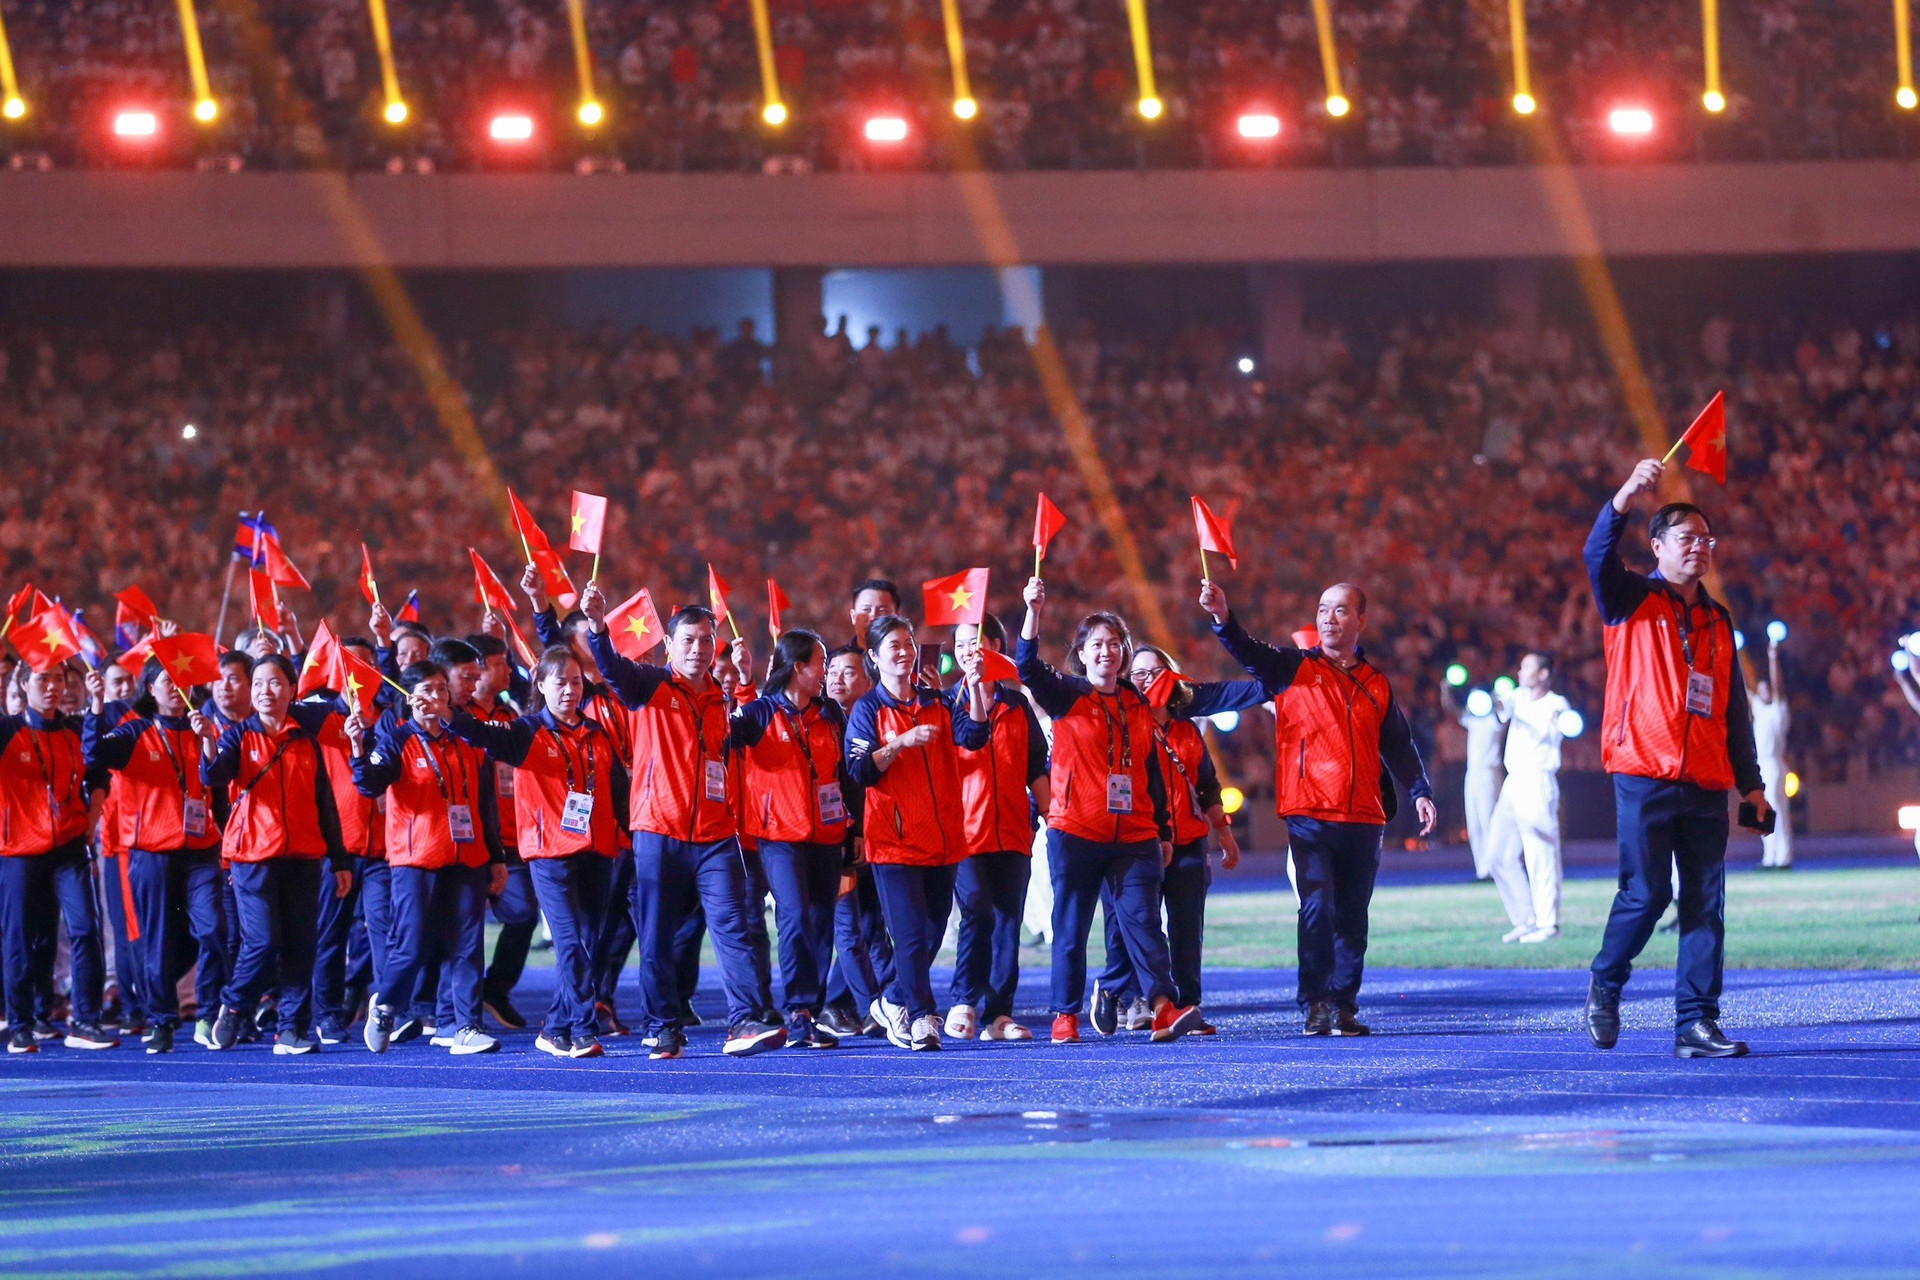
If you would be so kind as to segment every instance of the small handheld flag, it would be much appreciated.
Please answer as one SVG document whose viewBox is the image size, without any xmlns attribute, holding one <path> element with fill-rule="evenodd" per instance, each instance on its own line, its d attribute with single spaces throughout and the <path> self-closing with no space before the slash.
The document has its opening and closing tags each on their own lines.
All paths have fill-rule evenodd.
<svg viewBox="0 0 1920 1280">
<path fill-rule="evenodd" d="M 1004 681 L 1020 682 L 1018 667 L 1014 661 L 1003 653 L 983 646 L 980 652 L 981 662 L 981 680 L 986 683 L 996 683 Z"/>
<path fill-rule="evenodd" d="M 923 583 L 923 599 L 926 625 L 980 624 L 985 613 L 990 571 L 982 566 Z"/>
<path fill-rule="evenodd" d="M 484 609 L 490 609 L 505 613 L 511 613 L 515 607 L 512 597 L 505 586 L 476 550 L 470 546 L 469 550 L 475 577 L 477 602 Z"/>
<path fill-rule="evenodd" d="M 79 655 L 81 651 L 61 611 L 55 606 L 33 614 L 18 630 L 13 637 L 14 644 L 31 670 L 40 673 L 53 670 L 69 659 Z"/>
<path fill-rule="evenodd" d="M 531 513 L 509 487 L 507 493 L 511 516 L 517 533 L 521 537 L 525 554 L 529 563 L 533 562 L 533 550 L 535 546 L 545 549 L 549 546 L 548 540 L 538 526 Z"/>
<path fill-rule="evenodd" d="M 359 545 L 362 553 L 362 561 L 359 585 L 361 592 L 369 605 L 377 606 L 380 602 L 377 584 L 367 545 L 363 542 Z"/>
<path fill-rule="evenodd" d="M 1727 455 L 1727 428 L 1724 391 L 1717 391 L 1711 400 L 1669 450 L 1662 463 L 1670 461 L 1683 445 L 1690 447 L 1686 463 L 1689 468 L 1710 476 L 1723 485 L 1726 481 Z"/>
<path fill-rule="evenodd" d="M 286 556 L 277 536 L 268 533 L 261 540 L 260 566 L 264 568 L 276 586 L 295 587 L 304 591 L 311 591 L 311 584 Z"/>
<path fill-rule="evenodd" d="M 664 640 L 664 632 L 657 611 L 647 590 L 643 589 L 608 613 L 605 619 L 615 650 L 630 660 L 637 661 Z"/>
<path fill-rule="evenodd" d="M 128 620 L 150 629 L 157 627 L 159 617 L 157 606 L 141 588 L 135 585 L 116 593 L 114 598 L 126 612 Z"/>
<path fill-rule="evenodd" d="M 318 624 L 300 670 L 296 690 L 296 697 L 304 698 L 321 689 L 330 687 L 337 667 L 339 644 L 327 621 L 323 619 Z"/>
<path fill-rule="evenodd" d="M 769 606 L 769 632 L 776 644 L 783 630 L 783 612 L 793 606 L 790 599 L 773 578 L 768 578 L 767 583 Z"/>
<path fill-rule="evenodd" d="M 592 554 L 597 557 L 600 553 L 605 521 L 607 502 L 606 497 L 574 490 L 572 497 L 569 544 L 571 549 Z"/>
<path fill-rule="evenodd" d="M 417 590 L 410 590 L 401 609 L 395 616 L 395 622 L 418 622 L 420 618 L 419 605 L 419 594 Z"/>
<path fill-rule="evenodd" d="M 232 558 L 258 564 L 262 554 L 264 537 L 274 537 L 277 541 L 277 534 L 273 526 L 264 520 L 264 512 L 240 512 L 233 549 Z"/>
<path fill-rule="evenodd" d="M 250 616 L 256 625 L 277 632 L 284 630 L 284 619 L 278 597 L 277 588 L 270 574 L 262 568 L 250 568 L 248 572 L 250 592 Z"/>
<path fill-rule="evenodd" d="M 731 616 L 727 601 L 730 588 L 724 579 L 719 576 L 713 565 L 708 563 L 710 605 L 717 620 L 726 622 L 737 640 L 739 634 L 737 626 Z"/>
<path fill-rule="evenodd" d="M 1068 523 L 1064 515 L 1041 491 L 1037 498 L 1033 543 L 1035 550 L 1035 577 L 1040 576 L 1041 565 L 1052 540 Z"/>
<path fill-rule="evenodd" d="M 1216 515 L 1204 500 L 1196 495 L 1192 497 L 1192 506 L 1201 555 L 1203 580 L 1208 578 L 1206 554 L 1210 551 L 1226 556 L 1231 567 L 1237 569 L 1237 554 L 1233 545 L 1230 523 Z"/>
<path fill-rule="evenodd" d="M 1189 678 L 1169 668 L 1163 668 L 1142 691 L 1149 705 L 1156 709 L 1165 709 L 1170 705 L 1178 685 L 1183 682 L 1190 682 Z"/>
<path fill-rule="evenodd" d="M 155 636 L 150 642 L 150 654 L 160 662 L 175 685 L 182 690 L 198 685 L 213 683 L 218 675 L 219 650 L 214 637 L 204 633 L 178 633 L 171 636 Z"/>
</svg>

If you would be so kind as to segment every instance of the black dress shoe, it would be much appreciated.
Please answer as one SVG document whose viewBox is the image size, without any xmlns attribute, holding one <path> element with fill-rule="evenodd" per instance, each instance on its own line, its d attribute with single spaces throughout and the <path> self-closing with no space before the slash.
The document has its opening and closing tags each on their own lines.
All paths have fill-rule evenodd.
<svg viewBox="0 0 1920 1280">
<path fill-rule="evenodd" d="M 1316 1001 L 1310 1004 L 1302 1033 L 1309 1036 L 1329 1036 L 1333 1034 L 1335 1015 L 1333 1006 L 1330 1002 Z"/>
<path fill-rule="evenodd" d="M 1619 1005 L 1619 993 L 1605 991 L 1591 981 L 1586 1006 L 1586 1018 L 1588 1030 L 1595 1045 L 1605 1051 L 1615 1047 L 1618 1041 L 1620 1028 Z"/>
<path fill-rule="evenodd" d="M 1343 1006 L 1336 1006 L 1334 1012 L 1334 1034 L 1345 1037 L 1370 1035 L 1370 1028 L 1358 1020 L 1356 1010 Z"/>
<path fill-rule="evenodd" d="M 1675 1056 L 1681 1058 L 1725 1058 L 1745 1056 L 1749 1051 L 1748 1043 L 1727 1038 L 1713 1019 L 1700 1019 L 1690 1024 L 1676 1035 Z"/>
</svg>

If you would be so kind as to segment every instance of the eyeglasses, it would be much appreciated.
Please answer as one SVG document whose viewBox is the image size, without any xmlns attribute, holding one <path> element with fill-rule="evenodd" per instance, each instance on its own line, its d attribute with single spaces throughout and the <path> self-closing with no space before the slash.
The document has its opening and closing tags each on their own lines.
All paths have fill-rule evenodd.
<svg viewBox="0 0 1920 1280">
<path fill-rule="evenodd" d="M 1717 545 L 1717 540 L 1714 536 L 1683 533 L 1670 533 L 1666 535 L 1679 550 L 1686 551 L 1698 548 L 1712 552 Z"/>
</svg>

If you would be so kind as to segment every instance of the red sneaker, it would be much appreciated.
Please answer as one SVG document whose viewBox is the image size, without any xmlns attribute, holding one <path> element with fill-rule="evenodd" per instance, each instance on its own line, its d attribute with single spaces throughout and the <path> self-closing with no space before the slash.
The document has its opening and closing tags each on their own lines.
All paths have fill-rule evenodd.
<svg viewBox="0 0 1920 1280">
<path fill-rule="evenodd" d="M 1067 1013 L 1056 1014 L 1052 1024 L 1051 1039 L 1053 1044 L 1080 1044 L 1079 1020 L 1077 1014 Z"/>
<path fill-rule="evenodd" d="M 1178 1007 L 1169 1001 L 1156 1009 L 1151 1030 L 1151 1041 L 1158 1043 L 1169 1042 L 1197 1029 L 1203 1022 L 1199 1006 Z"/>
</svg>

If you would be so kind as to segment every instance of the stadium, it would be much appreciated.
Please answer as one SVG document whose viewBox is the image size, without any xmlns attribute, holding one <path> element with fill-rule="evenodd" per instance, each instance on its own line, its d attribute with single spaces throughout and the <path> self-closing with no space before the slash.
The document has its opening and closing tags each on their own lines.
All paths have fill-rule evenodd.
<svg viewBox="0 0 1920 1280">
<path fill-rule="evenodd" d="M 1920 430 L 1920 123 L 1909 0 L 1356 4 L 1324 0 L 0 0 L 0 1018 L 0 1274 L 93 1276 L 667 1268 L 699 1274 L 1913 1275 L 1920 1254 L 1920 642 Z"/>
</svg>

